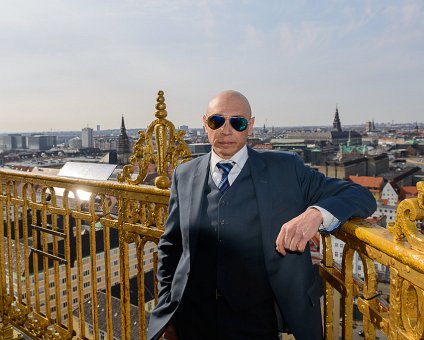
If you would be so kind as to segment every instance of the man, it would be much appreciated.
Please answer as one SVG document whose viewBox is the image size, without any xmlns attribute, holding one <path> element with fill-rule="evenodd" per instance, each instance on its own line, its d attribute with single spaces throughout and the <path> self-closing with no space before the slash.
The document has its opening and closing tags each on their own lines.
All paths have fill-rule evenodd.
<svg viewBox="0 0 424 340">
<path fill-rule="evenodd" d="M 375 200 L 365 188 L 346 182 L 328 178 L 304 165 L 296 155 L 280 152 L 259 153 L 246 146 L 247 137 L 252 130 L 254 122 L 248 100 L 237 91 L 224 91 L 211 100 L 203 120 L 212 148 L 211 153 L 181 165 L 174 171 L 166 229 L 158 245 L 159 259 L 158 269 L 159 301 L 151 316 L 148 331 L 148 339 L 158 339 L 165 330 L 167 336 L 184 340 L 199 339 L 230 339 L 275 340 L 279 330 L 293 333 L 296 339 L 322 339 L 319 283 L 313 270 L 308 241 L 322 227 L 330 231 L 353 216 L 368 217 L 375 209 Z"/>
</svg>

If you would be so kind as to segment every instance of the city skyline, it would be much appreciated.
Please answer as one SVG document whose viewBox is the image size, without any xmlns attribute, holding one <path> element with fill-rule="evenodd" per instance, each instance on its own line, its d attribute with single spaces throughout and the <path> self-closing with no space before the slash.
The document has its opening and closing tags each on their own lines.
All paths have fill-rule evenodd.
<svg viewBox="0 0 424 340">
<path fill-rule="evenodd" d="M 251 1 L 194 1 L 174 2 L 168 1 L 84 2 L 48 1 L 37 3 L 26 0 L 1 2 L 0 7 L 0 35 L 3 47 L 0 53 L 0 111 L 2 118 L 1 134 L 38 131 L 75 131 L 87 126 L 95 128 L 99 123 L 104 130 L 119 128 L 120 118 L 123 114 L 128 128 L 145 128 L 154 118 L 156 91 L 164 89 L 169 119 L 177 126 L 201 127 L 201 119 L 209 99 L 219 91 L 230 88 L 243 92 L 251 102 L 257 126 L 307 126 L 331 124 L 336 106 L 340 112 L 342 125 L 362 124 L 367 121 L 405 123 L 422 122 L 424 31 L 424 3 L 417 1 L 354 2 L 338 1 L 313 2 L 309 1 L 290 2 L 270 1 L 266 3 Z"/>
</svg>

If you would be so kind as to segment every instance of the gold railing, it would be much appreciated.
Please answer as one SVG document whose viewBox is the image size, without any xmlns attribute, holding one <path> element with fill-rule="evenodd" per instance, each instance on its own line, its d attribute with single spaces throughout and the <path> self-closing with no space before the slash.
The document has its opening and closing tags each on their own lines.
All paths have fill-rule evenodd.
<svg viewBox="0 0 424 340">
<path fill-rule="evenodd" d="M 1 293 L 0 308 L 3 325 L 11 325 L 36 338 L 53 338 L 70 339 L 74 334 L 81 338 L 88 337 L 85 316 L 84 300 L 91 299 L 93 334 L 98 334 L 97 290 L 104 289 L 107 297 L 106 304 L 107 334 L 113 335 L 112 319 L 117 312 L 122 322 L 122 339 L 131 339 L 130 332 L 129 288 L 130 274 L 137 275 L 139 286 L 139 305 L 144 306 L 144 288 L 145 246 L 148 241 L 157 242 L 162 232 L 169 196 L 168 191 L 152 187 L 133 186 L 125 184 L 93 181 L 0 171 L 0 198 L 3 208 L 0 213 L 0 231 L 5 237 L 0 239 Z M 111 310 L 111 285 L 121 284 L 121 311 Z M 79 200 L 79 190 L 90 192 L 92 197 L 87 201 Z M 129 249 L 130 244 L 136 249 L 137 261 L 133 263 Z M 144 308 L 140 308 L 139 324 L 143 329 L 145 316 Z M 79 319 L 75 328 L 75 308 Z M 88 237 L 84 236 L 83 230 L 88 230 Z M 18 216 L 22 216 L 22 224 L 18 222 Z M 99 247 L 97 239 L 104 239 Z M 115 273 L 119 273 L 119 280 L 115 279 Z M 100 246 L 101 256 L 97 253 Z M 117 248 L 111 249 L 112 243 Z M 130 270 L 135 265 L 138 269 Z"/>
<path fill-rule="evenodd" d="M 177 131 L 168 119 L 162 90 L 157 99 L 155 119 L 145 131 L 140 131 L 129 165 L 124 167 L 118 182 L 85 180 L 0 170 L 0 302 L 0 339 L 19 338 L 18 331 L 35 339 L 97 339 L 101 338 L 145 339 L 146 324 L 145 295 L 145 272 L 149 269 L 156 271 L 157 257 L 155 247 L 162 232 L 167 214 L 170 181 L 168 175 L 176 165 L 189 159 L 190 154 L 183 138 L 183 132 Z M 418 184 L 419 198 L 404 200 L 399 206 L 396 221 L 388 230 L 359 219 L 350 220 L 334 236 L 344 242 L 342 265 L 338 267 L 333 258 L 331 236 L 323 237 L 323 258 L 320 271 L 324 281 L 324 326 L 326 339 L 337 339 L 340 326 L 338 304 L 342 308 L 341 333 L 343 339 L 351 339 L 353 332 L 353 311 L 355 302 L 362 314 L 365 337 L 373 340 L 376 336 L 376 329 L 380 329 L 390 339 L 424 339 L 424 257 L 423 236 L 417 228 L 417 221 L 424 218 L 424 182 Z M 379 294 L 375 261 L 382 264 L 390 270 L 390 284 L 389 301 L 385 301 Z M 360 255 L 364 269 L 363 281 L 353 276 L 352 260 L 355 252 Z M 152 163 L 156 166 L 155 186 L 142 185 Z M 130 278 L 136 279 L 138 308 L 133 308 L 130 301 L 134 293 L 130 285 Z M 121 289 L 118 307 L 112 297 L 112 288 L 118 284 Z M 88 200 L 83 200 L 79 195 L 81 190 L 91 193 Z M 105 329 L 100 329 L 100 318 L 104 319 Z"/>
<path fill-rule="evenodd" d="M 337 307 L 341 295 L 341 329 L 343 339 L 351 339 L 353 334 L 353 310 L 355 301 L 363 317 L 363 330 L 366 339 L 376 339 L 377 328 L 390 339 L 424 339 L 424 236 L 417 225 L 424 217 L 424 182 L 419 182 L 417 185 L 419 198 L 402 200 L 397 209 L 396 221 L 390 224 L 388 229 L 373 225 L 359 219 L 349 221 L 341 229 L 334 234 L 336 238 L 345 242 L 341 267 L 334 264 L 331 236 L 323 236 L 323 259 L 320 270 L 322 276 L 324 280 L 325 295 L 324 302 L 324 326 L 326 339 L 334 339 L 338 338 L 339 311 Z M 374 263 L 379 263 L 387 267 L 390 276 L 388 298 L 384 299 L 377 284 L 377 275 Z M 364 271 L 363 281 L 354 277 L 352 262 L 355 251 L 360 257 Z"/>
<path fill-rule="evenodd" d="M 85 180 L 4 170 L 0 171 L 0 317 L 0 339 L 20 338 L 16 330 L 35 339 L 115 339 L 145 339 L 146 328 L 145 291 L 145 273 L 149 268 L 156 272 L 157 254 L 155 247 L 164 228 L 169 197 L 169 174 L 176 165 L 189 159 L 190 154 L 183 138 L 184 132 L 176 131 L 172 123 L 166 119 L 167 114 L 164 96 L 161 90 L 157 98 L 155 119 L 145 131 L 139 131 L 140 137 L 134 147 L 134 153 L 117 182 Z M 146 178 L 150 164 L 155 164 L 155 186 L 140 185 Z M 136 279 L 138 308 L 131 307 L 131 277 Z M 112 288 L 120 283 L 120 303 L 117 307 L 112 296 Z M 99 329 L 99 318 L 104 319 L 105 329 Z M 82 199 L 81 190 L 89 194 L 89 200 Z M 104 308 L 99 306 L 100 300 L 104 300 Z M 154 288 L 154 300 L 158 294 Z"/>
</svg>

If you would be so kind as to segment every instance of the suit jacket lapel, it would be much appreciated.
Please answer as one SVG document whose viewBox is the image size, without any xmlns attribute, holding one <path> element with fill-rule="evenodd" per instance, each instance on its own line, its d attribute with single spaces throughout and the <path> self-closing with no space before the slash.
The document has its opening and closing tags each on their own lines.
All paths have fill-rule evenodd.
<svg viewBox="0 0 424 340">
<path fill-rule="evenodd" d="M 202 158 L 193 172 L 192 183 L 187 189 L 191 191 L 190 199 L 187 205 L 183 207 L 189 211 L 189 232 L 190 237 L 189 239 L 191 259 L 192 258 L 197 244 L 197 239 L 200 216 L 199 212 L 200 212 L 204 197 L 204 187 L 207 181 L 207 177 L 209 173 L 209 166 L 210 154 L 203 156 Z"/>
<path fill-rule="evenodd" d="M 262 230 L 262 236 L 264 244 L 264 250 L 273 249 L 270 245 L 270 242 L 274 242 L 276 241 L 271 239 L 272 234 L 270 228 L 271 224 L 270 221 L 272 213 L 271 187 L 269 181 L 269 177 L 268 168 L 266 164 L 259 153 L 249 148 L 248 150 L 249 154 L 249 161 L 251 169 L 252 179 L 254 184 Z"/>
</svg>

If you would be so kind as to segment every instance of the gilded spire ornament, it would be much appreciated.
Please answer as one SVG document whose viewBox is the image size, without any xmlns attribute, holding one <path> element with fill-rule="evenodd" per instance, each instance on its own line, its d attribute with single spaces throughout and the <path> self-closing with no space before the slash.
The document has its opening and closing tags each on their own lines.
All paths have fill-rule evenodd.
<svg viewBox="0 0 424 340">
<path fill-rule="evenodd" d="M 175 167 L 179 164 L 190 160 L 190 151 L 184 139 L 185 132 L 181 130 L 176 130 L 174 124 L 167 119 L 167 115 L 164 92 L 159 90 L 157 98 L 156 110 L 155 115 L 156 119 L 151 123 L 145 132 L 141 130 L 138 132 L 139 137 L 133 148 L 133 155 L 129 158 L 130 164 L 124 166 L 122 174 L 118 177 L 118 181 L 136 185 L 143 183 L 148 173 L 149 164 L 154 163 L 156 168 L 157 177 L 155 179 L 155 186 L 161 189 L 168 189 L 170 186 L 170 174 Z M 139 169 L 137 175 L 134 179 L 135 173 L 135 169 Z"/>
</svg>

